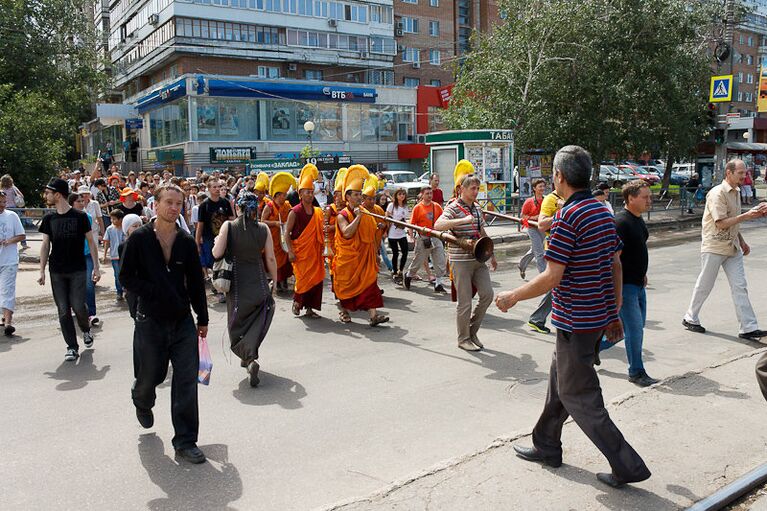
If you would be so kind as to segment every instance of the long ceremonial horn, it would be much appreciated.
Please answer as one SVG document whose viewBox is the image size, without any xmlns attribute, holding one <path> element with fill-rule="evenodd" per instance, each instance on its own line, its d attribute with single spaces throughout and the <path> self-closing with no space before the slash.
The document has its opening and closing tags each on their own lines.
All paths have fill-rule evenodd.
<svg viewBox="0 0 767 511">
<path fill-rule="evenodd" d="M 477 261 L 483 263 L 489 260 L 493 256 L 494 250 L 494 244 L 491 238 L 486 236 L 482 237 L 477 240 L 470 240 L 456 237 L 444 231 L 440 231 L 415 225 L 376 214 L 370 212 L 364 208 L 360 208 L 361 213 L 368 215 L 402 227 L 412 229 L 424 236 L 434 237 L 451 244 L 457 245 L 466 250 L 471 252 Z"/>
<path fill-rule="evenodd" d="M 482 210 L 483 213 L 492 216 L 512 221 L 513 222 L 523 224 L 523 225 L 528 224 L 536 229 L 538 226 L 538 221 L 528 220 L 526 221 L 520 218 L 488 210 Z"/>
</svg>

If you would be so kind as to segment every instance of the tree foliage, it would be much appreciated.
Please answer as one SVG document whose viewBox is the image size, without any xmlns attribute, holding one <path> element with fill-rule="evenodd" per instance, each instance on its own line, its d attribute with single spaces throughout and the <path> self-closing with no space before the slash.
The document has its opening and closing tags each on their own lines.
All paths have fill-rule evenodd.
<svg viewBox="0 0 767 511">
<path fill-rule="evenodd" d="M 500 7 L 506 18 L 488 35 L 475 37 L 474 48 L 462 62 L 446 121 L 454 129 L 483 128 L 514 128 L 517 148 L 555 149 L 567 144 L 578 144 L 590 150 L 596 164 L 612 155 L 620 157 L 649 150 L 656 154 L 681 156 L 693 153 L 697 143 L 705 138 L 707 93 L 712 60 L 708 52 L 710 28 L 721 16 L 722 3 L 714 0 L 581 0 L 577 2 L 554 0 L 501 0 Z"/>
<path fill-rule="evenodd" d="M 92 117 L 92 105 L 106 82 L 95 43 L 96 37 L 91 11 L 92 3 L 84 0 L 1 0 L 0 5 L 0 174 L 11 173 L 29 198 L 34 201 L 39 183 L 54 173 L 56 168 L 66 163 L 67 156 L 73 156 L 74 136 L 78 125 Z"/>
</svg>

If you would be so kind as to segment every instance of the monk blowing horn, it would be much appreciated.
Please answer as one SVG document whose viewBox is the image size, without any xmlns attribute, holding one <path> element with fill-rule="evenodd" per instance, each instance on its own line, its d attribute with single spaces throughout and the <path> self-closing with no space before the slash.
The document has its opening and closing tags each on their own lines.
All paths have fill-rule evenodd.
<svg viewBox="0 0 767 511">
<path fill-rule="evenodd" d="M 405 228 L 412 229 L 424 236 L 437 238 L 445 242 L 457 245 L 466 250 L 471 252 L 477 261 L 483 263 L 487 261 L 493 256 L 494 246 L 492 239 L 486 236 L 481 237 L 477 240 L 473 240 L 458 238 L 444 231 L 439 231 L 425 227 L 418 226 L 408 223 L 372 213 L 361 207 L 362 213 L 393 224 Z"/>
<path fill-rule="evenodd" d="M 509 215 L 504 214 L 493 211 L 487 210 L 482 210 L 483 214 L 484 214 L 507 220 L 527 226 L 538 227 L 538 222 L 531 220 L 527 220 Z"/>
</svg>

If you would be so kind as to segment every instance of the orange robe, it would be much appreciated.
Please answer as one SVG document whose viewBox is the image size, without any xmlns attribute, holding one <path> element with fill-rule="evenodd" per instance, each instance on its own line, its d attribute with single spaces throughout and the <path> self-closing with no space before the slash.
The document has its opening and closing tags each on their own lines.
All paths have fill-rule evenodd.
<svg viewBox="0 0 767 511">
<path fill-rule="evenodd" d="M 350 239 L 345 239 L 339 228 L 336 232 L 335 238 L 336 244 L 336 254 L 334 260 L 334 272 L 333 289 L 342 306 L 348 310 L 364 310 L 382 307 L 383 303 L 381 292 L 377 285 L 378 266 L 377 259 L 380 243 L 378 235 L 377 219 L 363 214 L 356 234 Z M 346 207 L 341 213 L 349 222 L 354 221 L 354 214 Z"/>
<path fill-rule="evenodd" d="M 293 269 L 289 261 L 288 254 L 282 248 L 280 240 L 280 226 L 269 226 L 271 233 L 278 272 L 277 278 L 278 282 L 284 281 L 293 274 Z M 271 214 L 266 220 L 275 221 L 281 219 L 283 224 L 285 224 L 291 208 L 290 204 L 286 200 L 279 210 L 274 202 L 270 200 L 266 200 L 264 205 L 269 206 Z"/>
<path fill-rule="evenodd" d="M 322 257 L 324 244 L 323 224 L 324 220 L 321 208 L 315 207 L 311 222 L 301 233 L 298 238 L 292 241 L 293 249 L 296 257 L 292 264 L 295 277 L 295 292 L 299 294 L 305 293 L 318 284 L 324 282 L 325 270 Z"/>
</svg>

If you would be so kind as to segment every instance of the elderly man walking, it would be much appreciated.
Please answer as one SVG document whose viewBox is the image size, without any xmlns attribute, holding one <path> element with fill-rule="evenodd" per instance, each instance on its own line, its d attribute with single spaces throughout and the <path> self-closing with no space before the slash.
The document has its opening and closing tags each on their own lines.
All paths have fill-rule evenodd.
<svg viewBox="0 0 767 511">
<path fill-rule="evenodd" d="M 613 472 L 596 474 L 600 481 L 613 487 L 646 480 L 651 474 L 643 460 L 624 438 L 605 408 L 598 377 L 594 367 L 596 349 L 603 335 L 614 342 L 624 334 L 618 312 L 621 308 L 622 280 L 620 253 L 622 246 L 612 216 L 604 204 L 594 199 L 588 189 L 592 163 L 589 153 L 579 146 L 566 146 L 558 151 L 554 160 L 553 185 L 566 203 L 555 215 L 545 257 L 548 265 L 544 271 L 522 287 L 498 294 L 496 304 L 504 313 L 518 302 L 552 291 L 552 323 L 557 329 L 556 347 L 550 371 L 548 391 L 543 411 L 533 431 L 533 447 L 513 446 L 519 457 L 558 468 L 562 463 L 561 433 L 565 421 L 570 416 L 608 460 Z"/>
<path fill-rule="evenodd" d="M 767 334 L 764 330 L 759 330 L 755 313 L 748 296 L 747 285 L 743 261 L 743 257 L 749 255 L 750 249 L 739 230 L 742 222 L 759 218 L 767 215 L 767 203 L 763 203 L 742 214 L 741 210 L 740 187 L 745 179 L 746 169 L 744 162 L 738 159 L 733 159 L 726 164 L 724 181 L 720 184 L 712 188 L 707 195 L 702 223 L 701 270 L 696 283 L 688 310 L 682 321 L 683 326 L 689 330 L 698 333 L 705 333 L 706 329 L 701 325 L 699 314 L 714 285 L 720 268 L 723 268 L 729 282 L 737 317 L 740 324 L 739 337 L 748 340 L 758 340 Z"/>
</svg>

